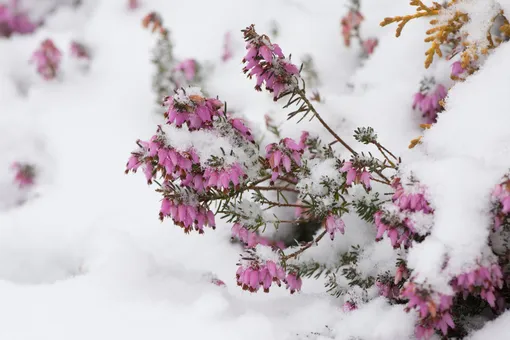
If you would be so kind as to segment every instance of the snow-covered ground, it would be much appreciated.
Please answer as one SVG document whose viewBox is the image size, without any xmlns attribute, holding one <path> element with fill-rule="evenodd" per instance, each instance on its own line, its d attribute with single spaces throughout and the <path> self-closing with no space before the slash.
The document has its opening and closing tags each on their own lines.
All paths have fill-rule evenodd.
<svg viewBox="0 0 510 340">
<path fill-rule="evenodd" d="M 484 235 L 462 232 L 464 227 L 486 221 L 478 212 L 484 208 L 482 199 L 510 164 L 501 157 L 510 148 L 506 130 L 494 129 L 494 124 L 508 127 L 508 114 L 495 113 L 482 120 L 478 115 L 492 99 L 507 96 L 508 84 L 485 92 L 474 83 L 462 83 L 452 90 L 449 115 L 425 136 L 424 151 L 410 152 L 407 148 L 410 140 L 422 134 L 418 114 L 412 112 L 412 99 L 424 75 L 432 75 L 449 85 L 449 62 L 439 62 L 426 72 L 423 67 L 425 21 L 410 22 L 399 39 L 394 38 L 394 27 L 380 28 L 382 18 L 411 12 L 407 0 L 363 0 L 362 11 L 365 16 L 362 34 L 379 38 L 378 50 L 360 68 L 359 47 L 345 48 L 340 33 L 340 19 L 345 13 L 347 1 L 315 0 L 141 0 L 141 7 L 130 12 L 124 0 L 84 0 L 80 8 L 60 7 L 47 18 L 44 26 L 32 35 L 0 40 L 0 321 L 0 339 L 16 340 L 63 339 L 164 339 L 281 340 L 306 339 L 311 332 L 322 332 L 311 339 L 412 340 L 415 316 L 378 298 L 352 313 L 344 313 L 338 300 L 326 293 L 321 280 L 306 280 L 301 293 L 292 295 L 283 289 L 272 289 L 271 294 L 244 292 L 237 286 L 234 275 L 240 247 L 229 242 L 231 228 L 219 226 L 216 231 L 187 235 L 169 221 L 158 221 L 160 197 L 147 187 L 142 175 L 124 175 L 125 165 L 136 139 L 151 136 L 162 118 L 154 113 L 154 94 L 151 89 L 152 66 L 149 59 L 156 38 L 140 26 L 143 16 L 154 9 L 162 15 L 179 58 L 195 58 L 208 65 L 206 90 L 262 128 L 265 113 L 271 112 L 283 122 L 287 114 L 266 95 L 253 90 L 254 83 L 241 73 L 244 44 L 240 30 L 253 23 L 260 32 L 269 32 L 277 21 L 279 34 L 274 40 L 297 61 L 310 53 L 318 71 L 324 103 L 318 106 L 337 132 L 350 138 L 355 127 L 371 125 L 388 148 L 408 160 L 407 164 L 429 186 L 438 208 L 435 222 L 440 231 L 410 253 L 409 261 L 432 278 L 440 259 L 442 247 L 457 247 L 461 258 L 477 255 Z M 59 80 L 47 82 L 40 78 L 29 61 L 33 52 L 45 38 L 51 38 L 64 54 Z M 15 161 L 26 161 L 38 165 L 37 184 L 31 192 L 20 192 L 13 182 L 9 166 Z M 500 68 L 510 47 L 503 45 L 487 63 L 486 72 L 475 76 L 479 82 L 504 81 Z M 92 61 L 86 73 L 68 54 L 71 40 L 81 41 L 92 49 Z M 297 128 L 294 121 L 283 124 L 284 135 L 298 137 L 302 129 L 316 129 L 316 125 L 305 120 Z M 225 63 L 221 61 L 224 33 L 231 32 L 234 58 Z M 311 249 L 311 256 L 321 257 L 320 250 L 349 248 L 341 240 Z M 382 258 L 392 249 L 386 239 L 379 248 L 374 248 L 374 256 Z M 470 137 L 481 130 L 492 131 L 483 142 Z M 494 332 L 504 332 L 504 316 L 493 324 Z M 211 284 L 212 276 L 224 280 L 226 287 Z M 459 121 L 463 121 L 463 130 L 450 138 Z M 40 13 L 45 13 L 51 1 L 41 1 Z M 16 201 L 29 197 L 25 205 L 15 206 Z M 477 186 L 465 187 L 476 176 Z M 362 231 L 348 231 L 354 238 Z"/>
</svg>

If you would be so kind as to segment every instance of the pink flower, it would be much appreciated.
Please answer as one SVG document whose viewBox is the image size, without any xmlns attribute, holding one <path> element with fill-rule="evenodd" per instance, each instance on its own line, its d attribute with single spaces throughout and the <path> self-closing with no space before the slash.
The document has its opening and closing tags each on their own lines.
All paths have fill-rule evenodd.
<svg viewBox="0 0 510 340">
<path fill-rule="evenodd" d="M 9 37 L 14 33 L 24 34 L 28 34 L 34 32 L 37 27 L 37 25 L 31 22 L 31 21 L 27 14 L 20 12 L 17 7 L 17 1 L 11 1 L 10 5 L 0 4 L 0 36 Z"/>
<path fill-rule="evenodd" d="M 164 114 L 167 119 L 167 124 L 172 124 L 178 127 L 182 127 L 183 124 L 187 124 L 189 130 L 210 129 L 212 125 L 213 116 L 223 116 L 224 112 L 220 110 L 223 106 L 223 103 L 217 99 L 211 98 L 206 99 L 199 94 L 194 94 L 188 95 L 184 89 L 179 89 L 174 96 L 166 98 L 163 104 L 167 106 L 167 112 Z"/>
<path fill-rule="evenodd" d="M 329 214 L 326 219 L 324 224 L 327 232 L 330 234 L 331 240 L 334 240 L 334 237 L 335 233 L 339 232 L 344 235 L 345 229 L 345 225 L 342 219 L 337 215 Z"/>
<path fill-rule="evenodd" d="M 286 279 L 285 277 L 286 288 L 289 289 L 291 294 L 295 293 L 296 291 L 300 292 L 302 285 L 302 281 L 298 274 L 291 272 L 292 273 L 288 273 Z"/>
<path fill-rule="evenodd" d="M 164 198 L 160 210 L 160 218 L 162 221 L 164 217 L 171 217 L 175 224 L 183 228 L 186 233 L 189 233 L 193 229 L 197 231 L 201 234 L 204 233 L 204 227 L 208 226 L 215 230 L 215 220 L 214 213 L 206 208 L 198 205 L 184 202 L 185 201 L 180 202 L 176 199 L 170 199 Z"/>
<path fill-rule="evenodd" d="M 189 82 L 194 80 L 196 75 L 197 68 L 197 64 L 195 60 L 193 59 L 188 59 L 181 62 L 175 67 L 174 71 L 178 71 L 183 72 L 184 75 L 187 81 Z"/>
<path fill-rule="evenodd" d="M 299 143 L 299 147 L 304 150 L 306 147 L 306 143 L 309 137 L 309 133 L 307 131 L 303 131 L 301 135 Z"/>
<path fill-rule="evenodd" d="M 134 10 L 138 8 L 140 5 L 139 1 L 137 0 L 128 0 L 128 7 L 130 10 Z"/>
<path fill-rule="evenodd" d="M 429 124 L 435 123 L 437 120 L 438 113 L 443 110 L 439 102 L 444 99 L 447 95 L 447 89 L 442 85 L 440 84 L 436 86 L 435 91 L 428 90 L 424 90 L 417 93 L 414 95 L 413 109 L 417 109 L 422 112 L 423 116 L 425 119 L 424 123 Z"/>
<path fill-rule="evenodd" d="M 345 45 L 348 47 L 350 46 L 351 38 L 354 30 L 358 30 L 360 25 L 364 18 L 360 12 L 351 10 L 346 16 L 341 19 L 342 33 L 344 40 Z"/>
<path fill-rule="evenodd" d="M 36 62 L 37 68 L 38 73 L 42 75 L 44 79 L 49 80 L 55 78 L 60 64 L 61 58 L 61 53 L 56 47 L 52 41 L 46 38 L 41 44 L 39 49 L 35 51 L 32 57 L 32 61 Z"/>
<path fill-rule="evenodd" d="M 211 279 L 211 283 L 217 286 L 223 287 L 227 287 L 226 286 L 225 282 L 217 278 L 218 277 L 213 276 Z"/>
<path fill-rule="evenodd" d="M 371 183 L 370 181 L 372 177 L 370 173 L 364 169 L 357 169 L 354 167 L 352 162 L 345 162 L 343 166 L 340 170 L 341 172 L 346 173 L 346 185 L 349 186 L 353 184 L 363 184 L 366 189 L 371 189 Z"/>
<path fill-rule="evenodd" d="M 509 186 L 510 182 L 507 178 L 503 183 L 496 185 L 493 191 L 492 195 L 495 200 L 494 217 L 494 230 L 498 231 L 506 220 L 507 220 L 507 216 L 510 212 L 510 195 Z"/>
<path fill-rule="evenodd" d="M 16 171 L 14 180 L 20 188 L 29 187 L 34 184 L 35 174 L 35 169 L 33 165 L 22 163 L 16 162 L 12 164 L 11 168 Z"/>
<path fill-rule="evenodd" d="M 239 186 L 240 182 L 241 184 L 247 176 L 243 168 L 238 162 L 233 164 L 225 167 L 217 168 L 209 167 L 205 169 L 203 176 L 207 188 L 213 187 L 220 190 L 229 191 L 231 186 L 231 184 L 235 187 Z"/>
<path fill-rule="evenodd" d="M 379 290 L 379 295 L 385 297 L 389 299 L 394 299 L 398 298 L 400 294 L 400 290 L 398 286 L 394 285 L 390 282 L 388 282 L 384 283 L 380 281 L 376 281 L 375 284 Z"/>
<path fill-rule="evenodd" d="M 394 283 L 396 285 L 403 279 L 407 279 L 409 276 L 409 272 L 405 265 L 402 264 L 397 268 L 395 276 Z"/>
<path fill-rule="evenodd" d="M 368 38 L 362 42 L 363 49 L 365 54 L 367 55 L 371 55 L 377 46 L 378 45 L 378 41 L 377 38 Z"/>
<path fill-rule="evenodd" d="M 396 190 L 392 197 L 392 201 L 399 207 L 401 211 L 410 211 L 412 212 L 421 211 L 428 215 L 432 210 L 429 204 L 425 198 L 425 188 L 416 184 L 415 191 L 408 193 L 405 192 L 400 180 L 397 176 L 392 183 L 392 187 Z"/>
<path fill-rule="evenodd" d="M 83 59 L 88 60 L 91 58 L 87 49 L 84 45 L 79 43 L 75 41 L 73 41 L 72 40 L 70 49 L 71 53 L 71 57 L 72 56 L 78 59 Z"/>
<path fill-rule="evenodd" d="M 264 237 L 259 235 L 255 232 L 246 229 L 243 225 L 239 223 L 235 223 L 231 229 L 233 239 L 235 237 L 239 239 L 240 241 L 244 243 L 245 247 L 249 248 L 253 248 L 260 244 L 260 245 L 269 246 L 275 249 L 281 249 L 281 250 L 285 249 L 285 245 L 281 242 L 276 242 Z"/>
<path fill-rule="evenodd" d="M 244 138 L 250 142 L 254 143 L 254 139 L 252 135 L 251 130 L 247 127 L 242 119 L 238 118 L 230 118 L 229 121 L 233 128 L 239 132 Z"/>
<path fill-rule="evenodd" d="M 299 71 L 298 67 L 285 58 L 280 47 L 276 44 L 272 44 L 267 36 L 263 35 L 261 36 L 256 33 L 254 29 L 254 24 L 242 31 L 247 44 L 246 49 L 248 50 L 246 56 L 242 59 L 245 64 L 243 71 L 251 79 L 254 75 L 257 80 L 255 89 L 261 92 L 261 87 L 264 83 L 266 90 L 273 93 L 275 102 L 281 95 L 286 94 L 292 91 L 297 85 L 299 77 Z"/>
<path fill-rule="evenodd" d="M 222 57 L 222 61 L 225 62 L 231 59 L 232 57 L 231 37 L 230 32 L 227 32 L 225 35 L 224 39 L 223 52 Z"/>
<path fill-rule="evenodd" d="M 454 78 L 459 77 L 462 73 L 466 72 L 465 71 L 460 61 L 455 61 L 451 66 L 452 69 L 451 73 L 451 77 Z"/>
<path fill-rule="evenodd" d="M 241 286 L 243 290 L 247 290 L 251 292 L 255 292 L 262 288 L 267 294 L 273 282 L 280 286 L 282 281 L 285 279 L 285 272 L 282 268 L 272 261 L 266 261 L 265 263 L 261 263 L 258 259 L 250 259 L 246 268 L 240 263 L 236 275 L 238 286 Z"/>
<path fill-rule="evenodd" d="M 272 175 L 271 182 L 273 182 L 277 179 L 279 175 L 290 173 L 293 166 L 301 167 L 301 156 L 304 150 L 302 146 L 289 138 L 283 138 L 279 144 L 273 143 L 266 145 L 266 157 L 273 172 Z"/>
<path fill-rule="evenodd" d="M 475 292 L 488 302 L 491 307 L 496 308 L 496 289 L 502 288 L 503 284 L 503 275 L 499 264 L 495 263 L 486 267 L 485 266 L 481 266 L 471 271 L 459 275 L 452 281 L 451 285 L 455 290 L 463 293 L 465 298 L 471 293 L 471 294 Z"/>
<path fill-rule="evenodd" d="M 342 309 L 345 312 L 349 312 L 353 310 L 357 309 L 357 306 L 352 302 L 348 301 L 343 304 Z"/>
<path fill-rule="evenodd" d="M 406 310 L 417 309 L 419 318 L 415 331 L 416 337 L 420 339 L 424 338 L 427 339 L 434 333 L 434 330 L 440 330 L 445 336 L 448 332 L 448 328 L 455 328 L 455 325 L 451 316 L 450 310 L 453 303 L 453 297 L 447 295 L 439 294 L 417 287 L 415 283 L 411 282 L 408 282 L 402 291 L 401 296 L 409 299 L 409 300 Z"/>
</svg>

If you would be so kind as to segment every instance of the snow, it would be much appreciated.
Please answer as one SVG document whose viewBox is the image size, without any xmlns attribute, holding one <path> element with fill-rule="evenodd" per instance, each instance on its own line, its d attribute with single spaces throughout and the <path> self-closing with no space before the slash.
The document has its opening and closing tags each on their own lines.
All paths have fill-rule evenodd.
<svg viewBox="0 0 510 340">
<path fill-rule="evenodd" d="M 348 1 L 260 0 L 256 3 L 230 0 L 203 1 L 143 0 L 138 10 L 129 11 L 125 0 L 85 0 L 79 9 L 67 5 L 72 1 L 25 0 L 33 18 L 46 16 L 56 3 L 66 3 L 50 14 L 36 34 L 0 41 L 0 298 L 1 338 L 17 340 L 48 339 L 171 339 L 294 339 L 312 332 L 323 332 L 316 339 L 362 340 L 411 339 L 416 315 L 379 297 L 350 312 L 342 312 L 340 301 L 325 294 L 324 279 L 305 279 L 302 292 L 291 296 L 283 289 L 271 288 L 271 294 L 251 294 L 236 287 L 234 274 L 241 247 L 230 243 L 230 227 L 223 222 L 203 235 L 185 235 L 180 228 L 158 220 L 160 197 L 149 188 L 141 175 L 124 176 L 125 164 L 138 139 L 147 140 L 163 120 L 153 112 L 151 51 L 157 39 L 140 25 L 143 15 L 155 9 L 163 15 L 178 60 L 192 57 L 210 66 L 203 91 L 226 102 L 235 115 L 249 119 L 254 131 L 263 131 L 264 115 L 270 111 L 283 136 L 299 139 L 302 129 L 324 138 L 324 130 L 317 121 L 286 121 L 287 115 L 269 94 L 254 91 L 255 80 L 245 79 L 240 61 L 245 51 L 240 30 L 254 22 L 259 33 L 269 33 L 277 21 L 279 34 L 270 38 L 297 62 L 311 55 L 320 80 L 321 103 L 313 103 L 326 122 L 350 144 L 354 144 L 353 130 L 360 126 L 372 126 L 384 146 L 403 158 L 402 174 L 413 174 L 425 187 L 435 215 L 416 214 L 411 217 L 428 238 L 408 251 L 407 262 L 419 282 L 431 285 L 439 292 L 450 293 L 449 280 L 489 257 L 487 241 L 491 225 L 490 192 L 510 167 L 508 133 L 510 104 L 504 100 L 510 91 L 506 70 L 510 47 L 505 43 L 490 54 L 481 70 L 449 90 L 445 112 L 433 128 L 424 132 L 419 128 L 420 114 L 412 110 L 412 97 L 425 75 L 448 87 L 454 84 L 448 78 L 451 61 L 438 60 L 427 70 L 423 69 L 427 20 L 417 19 L 407 24 L 400 38 L 394 38 L 394 26 L 380 28 L 379 23 L 385 16 L 404 15 L 412 10 L 407 0 L 361 1 L 365 19 L 360 34 L 379 37 L 377 51 L 360 65 L 360 47 L 344 48 L 338 20 L 345 12 Z M 358 269 L 363 277 L 394 271 L 397 255 L 387 238 L 375 244 L 375 227 L 351 213 L 341 216 L 346 225 L 345 235 L 325 239 L 302 254 L 299 261 L 314 261 L 331 266 L 354 245 L 362 246 Z M 184 150 L 193 145 L 202 159 L 231 148 L 229 139 L 198 130 L 190 134 L 171 127 L 164 127 L 169 143 Z M 48 82 L 41 80 L 29 60 L 33 51 L 44 38 L 51 38 L 64 54 L 59 80 Z M 475 41 L 484 40 L 488 14 L 510 7 L 509 1 L 491 1 L 480 10 L 480 1 L 463 1 L 459 7 L 477 13 L 465 28 Z M 15 160 L 35 163 L 40 172 L 33 190 L 18 190 L 9 167 Z M 312 163 L 312 176 L 301 180 L 317 194 L 326 193 L 319 183 L 324 176 L 339 179 L 332 160 Z M 69 57 L 69 44 L 75 39 L 91 48 L 93 60 L 86 70 Z M 472 335 L 472 340 L 508 333 L 508 312 Z M 221 62 L 224 33 L 231 32 L 233 59 Z M 423 134 L 423 144 L 408 151 L 409 141 Z M 294 209 L 280 209 L 278 216 L 294 216 Z M 356 144 L 357 151 L 374 151 L 373 147 Z M 211 277 L 223 280 L 227 286 L 212 285 Z M 275 138 L 266 132 L 263 142 L 275 142 Z M 335 150 L 347 159 L 351 156 L 340 147 Z M 355 197 L 364 196 L 363 188 L 355 188 Z M 247 203 L 252 218 L 259 211 Z M 332 330 L 330 336 L 323 331 L 326 324 Z"/>
</svg>

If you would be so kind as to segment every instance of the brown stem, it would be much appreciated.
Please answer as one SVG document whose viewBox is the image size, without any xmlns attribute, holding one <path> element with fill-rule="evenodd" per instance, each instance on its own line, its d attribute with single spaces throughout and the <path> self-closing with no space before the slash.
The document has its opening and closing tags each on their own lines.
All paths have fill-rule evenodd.
<svg viewBox="0 0 510 340">
<path fill-rule="evenodd" d="M 267 221 L 267 223 L 278 224 L 282 223 L 295 224 L 301 223 L 305 220 L 278 220 L 274 221 Z"/>
<path fill-rule="evenodd" d="M 313 245 L 318 243 L 327 233 L 327 231 L 325 230 L 320 234 L 312 241 L 307 244 L 297 251 L 293 253 L 286 255 L 285 254 L 282 258 L 283 261 L 287 261 L 288 259 L 295 258 L 301 254 Z"/>
<path fill-rule="evenodd" d="M 384 151 L 377 142 L 376 144 L 375 144 L 380 152 L 393 168 L 397 167 L 395 165 L 389 158 Z"/>
<path fill-rule="evenodd" d="M 272 205 L 270 206 L 287 207 L 305 208 L 307 208 L 307 207 L 303 205 L 295 204 L 281 203 L 270 201 L 265 201 L 267 202 L 262 202 L 263 204 Z"/>
<path fill-rule="evenodd" d="M 252 190 L 271 191 L 288 191 L 290 192 L 299 193 L 299 190 L 286 187 L 272 186 L 250 186 L 245 188 L 248 190 Z"/>
<path fill-rule="evenodd" d="M 376 179 L 375 178 L 371 178 L 372 181 L 378 182 L 384 184 L 391 185 L 391 181 L 390 183 L 389 180 L 385 181 Z"/>
<path fill-rule="evenodd" d="M 297 181 L 291 178 L 280 176 L 277 178 L 280 180 L 282 180 L 290 184 L 296 185 L 297 183 Z"/>
<path fill-rule="evenodd" d="M 357 155 L 357 152 L 348 145 L 343 139 L 339 137 L 323 119 L 306 96 L 305 92 L 303 90 L 299 90 L 298 94 L 308 107 L 308 108 L 325 128 L 330 132 L 332 136 L 348 150 L 354 155 Z"/>
<path fill-rule="evenodd" d="M 310 111 L 314 113 L 314 115 L 319 121 L 331 134 L 340 143 L 348 150 L 350 151 L 352 155 L 356 156 L 358 153 L 352 148 L 341 138 L 333 131 L 329 125 L 325 122 L 309 100 L 303 90 L 300 89 L 298 93 L 300 97 L 305 103 Z M 384 176 L 381 171 L 377 170 L 375 172 L 383 179 L 386 181 L 386 184 L 390 185 L 389 179 Z"/>
<path fill-rule="evenodd" d="M 396 160 L 398 160 L 398 159 L 395 155 L 382 145 L 380 143 L 376 142 L 376 145 L 386 152 L 387 153 Z"/>
</svg>

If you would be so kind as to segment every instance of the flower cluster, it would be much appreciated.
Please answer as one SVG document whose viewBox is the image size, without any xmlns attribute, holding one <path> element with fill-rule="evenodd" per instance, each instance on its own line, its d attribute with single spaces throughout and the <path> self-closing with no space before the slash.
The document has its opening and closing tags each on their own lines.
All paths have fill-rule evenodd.
<svg viewBox="0 0 510 340">
<path fill-rule="evenodd" d="M 253 248 L 257 246 L 257 245 L 270 246 L 276 249 L 284 249 L 285 245 L 281 241 L 277 242 L 271 240 L 258 234 L 257 232 L 251 231 L 246 228 L 240 223 L 235 223 L 231 229 L 232 233 L 232 237 L 238 238 L 243 243 L 245 247 L 249 248 Z"/>
<path fill-rule="evenodd" d="M 34 183 L 35 177 L 36 175 L 35 168 L 32 164 L 24 163 L 14 162 L 11 167 L 15 172 L 15 176 L 14 180 L 20 188 L 31 187 Z"/>
<path fill-rule="evenodd" d="M 255 89 L 260 91 L 263 84 L 268 91 L 273 93 L 275 101 L 282 96 L 292 92 L 297 88 L 299 78 L 299 70 L 296 65 L 292 64 L 290 60 L 286 59 L 279 45 L 271 43 L 270 39 L 265 35 L 258 35 L 255 30 L 253 25 L 243 30 L 244 37 L 247 43 L 247 53 L 243 60 L 244 65 L 243 72 L 248 74 L 250 80 L 254 75 L 257 80 Z"/>
<path fill-rule="evenodd" d="M 177 225 L 183 228 L 186 233 L 190 232 L 193 229 L 197 231 L 201 234 L 204 233 L 204 227 L 207 226 L 215 230 L 215 218 L 213 212 L 205 207 L 198 204 L 191 195 L 182 195 L 181 197 L 175 198 L 167 198 L 163 199 L 160 211 L 160 219 L 163 220 L 163 218 L 168 216 L 172 218 L 173 222 Z"/>
<path fill-rule="evenodd" d="M 438 113 L 442 111 L 443 109 L 440 102 L 447 96 L 447 91 L 445 87 L 441 84 L 435 85 L 435 80 L 432 78 L 427 78 L 422 81 L 420 91 L 415 94 L 413 104 L 413 109 L 417 109 L 421 112 L 424 119 L 424 124 L 431 124 L 437 122 Z"/>
<path fill-rule="evenodd" d="M 396 168 L 399 159 L 377 142 L 377 136 L 372 128 L 363 128 L 367 137 L 356 141 L 376 146 L 384 157 L 383 161 L 359 154 L 329 127 L 308 98 L 298 68 L 285 58 L 279 46 L 271 43 L 269 37 L 257 34 L 253 25 L 242 31 L 248 46 L 243 71 L 257 78 L 257 91 L 264 85 L 276 100 L 290 94 L 288 106 L 294 103 L 300 107 L 288 116 L 312 113 L 334 138 L 336 142 L 325 144 L 317 137 L 312 137 L 304 131 L 299 139 L 281 138 L 278 127 L 271 122 L 267 122 L 278 141 L 261 147 L 244 120 L 228 113 L 225 104 L 218 99 L 205 96 L 197 87 L 180 88 L 164 99 L 166 124 L 159 127 L 156 134 L 147 141 L 137 141 L 139 147 L 129 158 L 126 172 L 144 171 L 148 184 L 158 184 L 156 191 L 163 195 L 159 218 L 169 217 L 186 232 L 195 231 L 202 234 L 206 227 L 216 228 L 217 215 L 232 224 L 231 237 L 240 240 L 244 247 L 242 261 L 236 276 L 239 285 L 252 293 L 261 289 L 268 291 L 274 282 L 279 286 L 283 282 L 292 294 L 301 289 L 302 268 L 293 261 L 328 234 L 332 241 L 337 234 L 345 231 L 344 214 L 350 213 L 354 205 L 348 196 L 353 183 L 361 183 L 369 193 L 372 180 L 387 184 L 391 183 L 381 171 Z M 270 226 L 276 229 L 282 224 L 302 227 L 301 235 L 290 241 L 285 235 L 260 234 Z M 286 207 L 298 210 L 297 220 L 287 220 L 269 210 Z M 351 152 L 352 157 L 349 163 L 339 157 L 332 146 L 337 143 Z M 178 69 L 190 79 L 193 75 L 194 62 L 190 60 L 180 65 Z M 152 14 L 146 21 L 154 24 L 154 30 L 162 30 L 160 18 Z M 364 206 L 361 213 L 371 219 L 376 210 L 369 206 Z M 271 251 L 274 256 L 262 259 L 258 252 Z M 327 170 L 328 177 L 314 170 L 318 166 Z M 368 279 L 363 287 L 368 288 L 372 280 Z M 349 264 L 355 266 L 351 256 Z"/>
<path fill-rule="evenodd" d="M 345 230 L 345 224 L 339 215 L 329 214 L 326 219 L 324 224 L 326 230 L 330 235 L 331 240 L 334 240 L 334 237 L 337 232 L 344 234 Z"/>
<path fill-rule="evenodd" d="M 298 167 L 301 166 L 301 156 L 304 150 L 303 147 L 290 138 L 284 138 L 278 144 L 272 143 L 266 146 L 266 157 L 272 170 L 272 174 L 271 181 L 274 182 L 278 177 L 291 172 L 293 165 Z"/>
<path fill-rule="evenodd" d="M 57 75 L 62 56 L 61 52 L 57 48 L 54 44 L 52 40 L 46 38 L 41 44 L 39 48 L 33 53 L 32 60 L 34 62 L 37 64 L 37 71 L 44 79 L 49 80 L 54 79 Z"/>
<path fill-rule="evenodd" d="M 356 33 L 359 29 L 361 24 L 364 19 L 363 15 L 359 11 L 355 9 L 351 9 L 341 20 L 342 34 L 345 44 L 348 48 L 350 46 L 352 37 L 356 35 Z"/>
<path fill-rule="evenodd" d="M 510 211 L 510 180 L 506 179 L 503 183 L 496 185 L 492 193 L 493 200 L 495 200 L 494 219 L 494 230 L 498 231 L 505 222 Z"/>
<path fill-rule="evenodd" d="M 419 215 L 423 217 L 431 216 L 433 211 L 425 197 L 425 188 L 417 184 L 411 185 L 411 191 L 406 192 L 401 182 L 400 178 L 397 177 L 393 180 L 392 187 L 396 190 L 392 197 L 392 202 L 387 204 L 383 205 L 383 209 L 378 211 L 374 216 L 375 224 L 377 228 L 377 233 L 376 240 L 380 241 L 386 232 L 394 248 L 399 248 L 402 244 L 406 248 L 411 247 L 413 239 L 416 234 L 425 234 L 426 230 L 418 232 L 415 227 L 414 216 Z"/>
<path fill-rule="evenodd" d="M 213 117 L 223 115 L 223 111 L 219 110 L 224 106 L 222 102 L 216 99 L 211 98 L 207 99 L 200 95 L 192 93 L 187 94 L 185 89 L 180 89 L 175 96 L 166 97 L 163 104 L 168 107 L 165 116 L 169 124 L 173 124 L 178 127 L 182 127 L 183 123 L 187 125 L 190 131 L 202 129 L 211 128 L 212 126 Z"/>
<path fill-rule="evenodd" d="M 0 4 L 0 37 L 10 37 L 14 33 L 25 34 L 33 33 L 38 26 L 32 22 L 26 13 L 20 12 L 17 8 L 17 0 L 11 1 L 10 4 Z"/>
<path fill-rule="evenodd" d="M 374 51 L 378 44 L 378 40 L 375 38 L 369 38 L 365 40 L 362 43 L 363 50 L 365 55 L 371 55 Z"/>
<path fill-rule="evenodd" d="M 366 57 L 373 53 L 378 44 L 378 39 L 373 37 L 363 39 L 360 32 L 361 23 L 363 22 L 364 18 L 360 11 L 360 0 L 351 0 L 351 4 L 350 8 L 348 12 L 341 20 L 341 29 L 344 42 L 345 46 L 350 47 L 353 37 L 358 40 L 363 52 L 363 56 Z"/>
<path fill-rule="evenodd" d="M 409 271 L 404 263 L 400 263 L 397 267 L 394 277 L 388 272 L 384 275 L 379 276 L 376 281 L 375 284 L 379 291 L 379 295 L 383 296 L 390 300 L 399 300 L 401 296 L 401 288 L 402 282 L 405 282 L 409 277 Z"/>
<path fill-rule="evenodd" d="M 460 76 L 465 73 L 466 70 L 462 67 L 462 63 L 459 61 L 455 61 L 451 66 L 451 78 L 455 80 L 455 79 L 459 79 Z"/>
<path fill-rule="evenodd" d="M 272 285 L 274 283 L 280 287 L 282 282 L 286 284 L 286 288 L 289 289 L 291 294 L 301 290 L 302 282 L 300 277 L 295 273 L 290 273 L 286 274 L 283 268 L 278 265 L 273 261 L 269 260 L 262 262 L 256 257 L 246 258 L 241 259 L 246 263 L 239 263 L 237 273 L 236 271 L 237 284 L 242 287 L 243 290 L 247 290 L 251 292 L 255 292 L 262 288 L 267 293 Z"/>
<path fill-rule="evenodd" d="M 349 161 L 344 163 L 344 164 L 340 170 L 341 172 L 346 173 L 346 185 L 349 186 L 353 184 L 360 184 L 360 183 L 364 185 L 366 189 L 371 189 L 371 183 L 370 181 L 372 177 L 370 173 L 366 169 L 365 167 L 358 167 L 357 164 L 352 164 L 354 163 Z"/>
<path fill-rule="evenodd" d="M 480 266 L 477 268 L 468 272 L 458 275 L 451 283 L 452 287 L 457 291 L 462 293 L 465 299 L 468 294 L 477 294 L 487 301 L 492 308 L 496 308 L 496 289 L 502 288 L 503 282 L 503 275 L 500 266 L 496 263 L 486 266 Z"/>
<path fill-rule="evenodd" d="M 433 293 L 428 289 L 419 286 L 413 282 L 408 282 L 404 287 L 401 293 L 401 295 L 409 300 L 406 308 L 407 312 L 411 309 L 417 309 L 419 313 L 419 321 L 415 330 L 417 338 L 430 338 L 435 331 L 436 330 L 440 330 L 445 336 L 447 333 L 449 328 L 455 328 L 450 309 L 453 303 L 453 297 L 448 295 Z"/>
<path fill-rule="evenodd" d="M 158 39 L 156 45 L 153 50 L 153 55 L 152 62 L 155 68 L 155 71 L 152 82 L 153 88 L 156 93 L 158 107 L 164 97 L 180 88 L 187 87 L 190 85 L 199 85 L 202 80 L 202 74 L 200 64 L 194 59 L 188 59 L 181 61 L 177 60 L 174 56 L 172 43 L 170 39 L 170 31 L 163 26 L 163 20 L 161 16 L 155 12 L 151 12 L 143 18 L 142 22 L 143 28 L 150 28 L 152 32 L 158 32 Z"/>
</svg>

